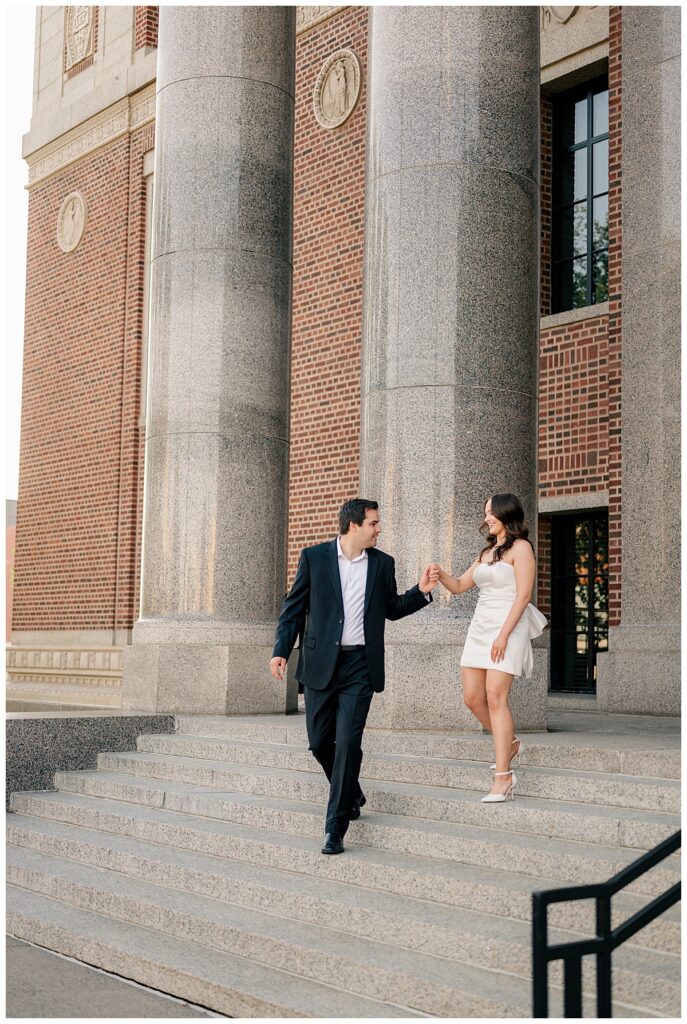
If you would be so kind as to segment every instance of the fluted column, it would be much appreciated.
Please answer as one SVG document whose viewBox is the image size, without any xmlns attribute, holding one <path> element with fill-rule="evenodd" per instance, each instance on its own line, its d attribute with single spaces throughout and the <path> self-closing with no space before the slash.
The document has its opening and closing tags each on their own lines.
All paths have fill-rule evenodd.
<svg viewBox="0 0 687 1024">
<path fill-rule="evenodd" d="M 285 583 L 285 556 L 295 42 L 295 8 L 281 7 L 161 7 L 160 18 L 152 259 L 151 344 L 147 413 L 141 614 L 125 662 L 124 705 L 164 710 L 242 713 L 285 710 L 284 692 L 266 672 Z"/>
<path fill-rule="evenodd" d="M 622 497 L 621 623 L 609 631 L 609 654 L 602 658 L 597 700 L 603 709 L 626 713 L 679 714 L 680 702 L 680 533 L 683 510 L 680 498 L 680 7 L 624 7 L 622 11 L 622 377 L 621 389 Z"/>
<path fill-rule="evenodd" d="M 369 56 L 366 222 L 364 288 L 361 494 L 380 501 L 384 531 L 379 544 L 396 557 L 399 587 L 411 586 L 426 563 L 436 559 L 456 574 L 467 569 L 483 543 L 478 531 L 486 499 L 494 492 L 511 491 L 521 498 L 534 533 L 536 518 L 536 476 L 539 202 L 539 9 L 535 7 L 373 7 Z M 461 703 L 458 665 L 475 593 L 453 600 L 442 590 L 433 608 L 387 628 L 387 692 L 373 704 L 372 724 L 400 727 L 470 725 L 474 721 Z M 539 652 L 536 680 L 513 690 L 519 727 L 540 727 L 545 722 L 546 690 L 545 653 Z"/>
</svg>

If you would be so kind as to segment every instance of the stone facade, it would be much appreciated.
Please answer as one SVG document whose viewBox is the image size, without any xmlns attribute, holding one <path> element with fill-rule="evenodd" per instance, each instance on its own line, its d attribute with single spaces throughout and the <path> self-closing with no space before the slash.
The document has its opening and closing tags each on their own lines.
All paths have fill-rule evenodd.
<svg viewBox="0 0 687 1024">
<path fill-rule="evenodd" d="M 149 274 L 159 9 L 152 7 L 56 8 L 38 8 L 33 118 L 22 148 L 29 167 L 29 243 L 22 441 L 12 642 L 18 649 L 66 652 L 127 645 L 140 615 Z M 676 651 L 673 625 L 665 636 L 641 605 L 652 606 L 651 569 L 635 558 L 646 526 L 631 481 L 639 478 L 621 430 L 642 431 L 642 375 L 632 351 L 648 353 L 636 311 L 642 282 L 630 272 L 630 326 L 627 334 L 627 288 L 621 259 L 642 221 L 643 181 L 653 165 L 632 123 L 642 124 L 642 75 L 671 97 L 676 53 L 643 66 L 632 50 L 642 16 L 650 42 L 670 9 L 648 8 L 623 29 L 627 8 L 541 8 L 539 14 L 541 81 L 541 233 L 538 452 L 538 601 L 549 611 L 551 515 L 587 508 L 608 507 L 610 614 L 619 660 L 607 655 L 598 699 L 614 710 L 676 712 L 675 694 L 649 706 L 625 677 L 622 642 L 627 633 L 627 669 L 666 647 Z M 404 523 L 413 510 L 386 492 L 385 475 L 370 476 L 370 436 L 360 428 L 361 404 L 366 130 L 370 130 L 368 33 L 373 12 L 361 7 L 309 7 L 296 11 L 293 270 L 290 360 L 288 506 L 280 509 L 288 528 L 285 567 L 272 582 L 275 601 L 292 579 L 300 547 L 333 535 L 341 501 L 367 483 L 383 501 L 383 541 L 402 561 L 400 585 L 412 584 L 418 558 L 402 555 L 408 530 Z M 605 304 L 551 317 L 551 115 L 556 93 L 607 71 L 609 82 L 609 298 Z M 360 95 L 348 118 L 332 129 L 318 123 L 312 95 L 325 62 L 348 48 L 360 62 Z M 671 308 L 673 237 L 651 242 L 666 296 L 655 316 L 666 326 L 655 358 L 675 376 Z M 180 623 L 171 640 L 159 624 L 150 628 L 151 644 L 172 643 L 154 672 L 191 673 L 201 663 L 187 662 L 190 627 Z M 667 391 L 654 396 L 664 419 L 652 433 L 671 467 L 676 402 Z M 412 659 L 428 641 L 418 623 L 398 633 L 399 665 L 422 674 L 427 666 Z M 674 158 L 661 165 L 666 205 L 658 220 L 673 222 Z M 418 141 L 427 144 L 437 112 L 427 94 Z M 133 706 L 147 706 L 142 662 L 131 677 L 140 688 Z M 65 202 L 74 192 L 83 198 L 83 230 L 75 245 L 78 208 Z M 254 642 L 268 646 L 267 615 L 254 623 Z M 621 166 L 628 158 L 631 189 L 629 200 L 621 190 Z M 453 552 L 443 548 L 421 554 L 454 562 Z M 399 468 L 394 450 L 385 448 L 385 468 Z M 629 122 L 623 109 L 627 84 L 633 89 Z M 223 656 L 206 669 L 227 676 Z M 619 665 L 615 692 L 609 676 L 611 663 Z M 670 601 L 677 602 L 676 581 L 669 586 Z M 64 205 L 66 219 L 58 234 L 58 217 Z M 621 232 L 630 215 L 630 241 Z M 406 119 L 417 115 L 405 100 Z M 269 513 L 278 520 L 279 502 Z"/>
</svg>

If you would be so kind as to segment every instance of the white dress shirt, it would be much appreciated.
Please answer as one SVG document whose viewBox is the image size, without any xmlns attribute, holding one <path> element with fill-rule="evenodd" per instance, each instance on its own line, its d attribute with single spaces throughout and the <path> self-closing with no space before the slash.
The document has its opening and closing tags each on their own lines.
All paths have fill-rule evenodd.
<svg viewBox="0 0 687 1024">
<path fill-rule="evenodd" d="M 364 608 L 368 563 L 368 555 L 366 550 L 352 560 L 348 559 L 341 548 L 340 537 L 337 537 L 337 544 L 338 562 L 344 610 L 344 619 L 343 632 L 341 640 L 341 645 L 357 645 L 365 643 L 364 624 Z"/>
</svg>

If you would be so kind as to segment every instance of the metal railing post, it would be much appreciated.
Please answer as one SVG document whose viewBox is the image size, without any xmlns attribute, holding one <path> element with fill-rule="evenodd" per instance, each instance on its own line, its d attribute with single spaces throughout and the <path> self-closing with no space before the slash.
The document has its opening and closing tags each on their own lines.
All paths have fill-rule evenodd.
<svg viewBox="0 0 687 1024">
<path fill-rule="evenodd" d="M 582 1018 L 582 957 L 578 955 L 564 957 L 564 1017 L 569 1018 Z"/>
<path fill-rule="evenodd" d="M 611 902 L 610 895 L 605 894 L 597 897 L 596 906 L 596 929 L 597 937 L 603 940 L 603 947 L 596 957 L 597 985 L 597 1018 L 610 1018 L 612 1014 L 612 953 L 610 945 L 611 937 Z"/>
<path fill-rule="evenodd" d="M 532 969 L 533 985 L 533 1018 L 548 1018 L 548 965 L 547 904 L 542 893 L 532 892 L 532 925 L 533 955 Z"/>
</svg>

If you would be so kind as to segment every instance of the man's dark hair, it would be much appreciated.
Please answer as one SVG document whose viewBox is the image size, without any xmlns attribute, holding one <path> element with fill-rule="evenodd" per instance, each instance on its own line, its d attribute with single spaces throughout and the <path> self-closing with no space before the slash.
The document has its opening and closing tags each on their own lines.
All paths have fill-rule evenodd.
<svg viewBox="0 0 687 1024">
<path fill-rule="evenodd" d="M 366 509 L 378 510 L 378 502 L 357 498 L 347 501 L 341 508 L 339 514 L 339 531 L 341 535 L 346 535 L 352 522 L 361 527 L 365 519 Z"/>
</svg>

